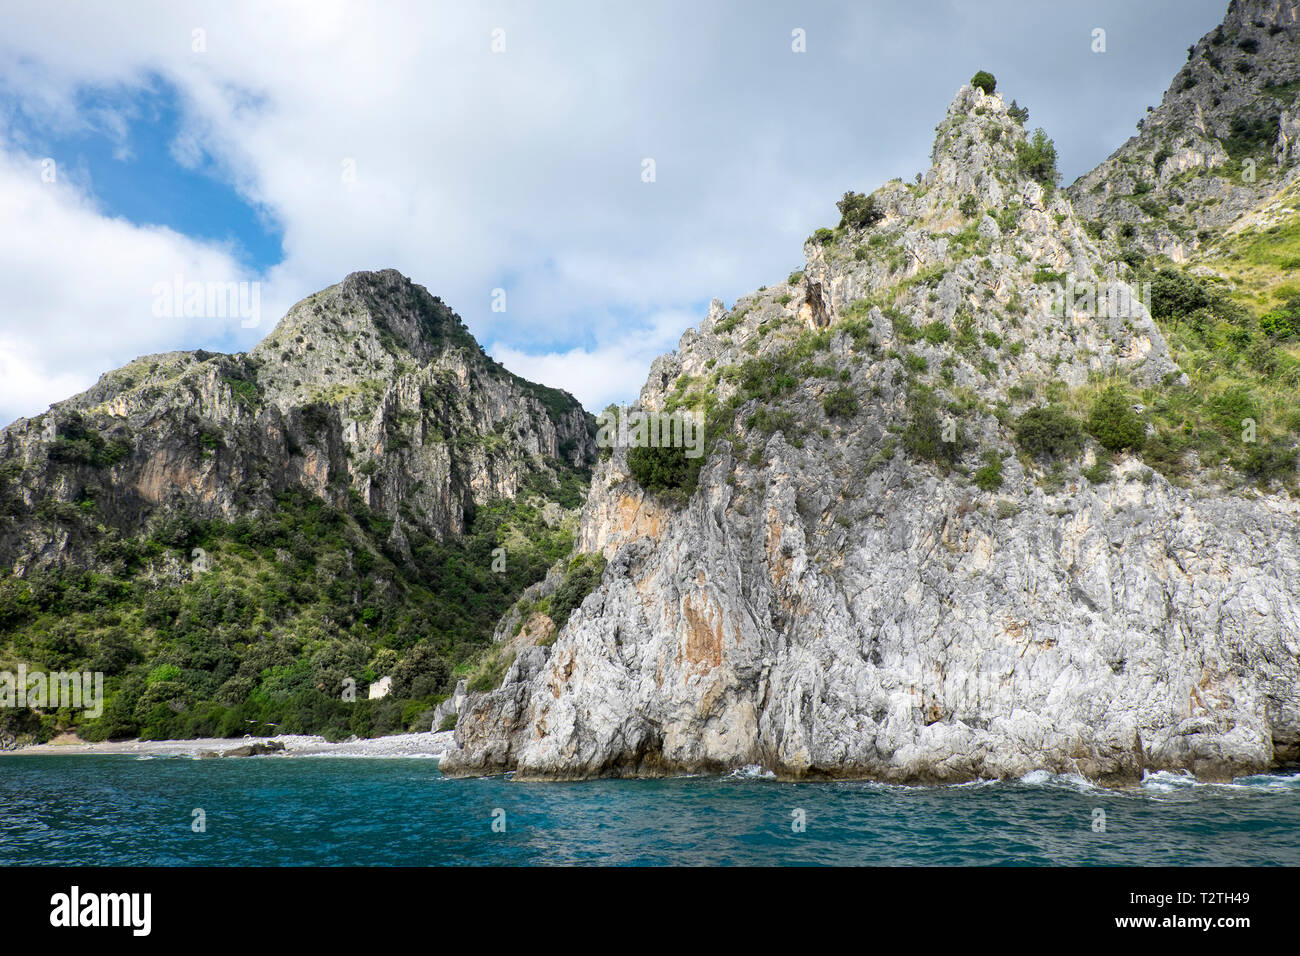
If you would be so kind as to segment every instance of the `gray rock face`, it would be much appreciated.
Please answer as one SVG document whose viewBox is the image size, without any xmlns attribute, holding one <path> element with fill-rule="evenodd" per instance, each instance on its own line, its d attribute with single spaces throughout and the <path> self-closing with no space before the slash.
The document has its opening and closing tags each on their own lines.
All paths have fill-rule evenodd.
<svg viewBox="0 0 1300 956">
<path fill-rule="evenodd" d="M 577 550 L 605 556 L 604 578 L 553 640 L 520 650 L 498 690 L 470 695 L 441 768 L 452 775 L 513 771 L 534 779 L 707 772 L 759 765 L 785 777 L 865 777 L 900 782 L 949 782 L 1020 775 L 1041 769 L 1122 784 L 1149 770 L 1187 769 L 1212 780 L 1259 771 L 1300 755 L 1300 505 L 1285 494 L 1230 495 L 1208 486 L 1176 487 L 1126 455 L 1109 481 L 1094 482 L 1082 472 L 1099 450 L 1089 444 L 1080 465 L 1053 480 L 1010 453 L 1006 421 L 1026 408 L 1025 384 L 1052 380 L 1079 388 L 1098 376 L 1122 376 L 1137 384 L 1175 380 L 1182 374 L 1145 307 L 1117 317 L 1054 307 L 1045 275 L 1128 287 L 1064 199 L 1016 172 L 1015 153 L 1025 134 L 1000 99 L 968 87 L 960 91 L 939 131 L 932 166 L 921 185 L 888 184 L 874 195 L 885 217 L 871 229 L 807 243 L 804 273 L 710 316 L 654 367 L 639 402 L 655 411 L 700 402 L 721 409 L 720 434 L 687 501 L 646 493 L 618 448 L 599 467 L 583 514 Z M 909 430 L 926 393 L 962 422 L 961 448 L 946 468 L 913 454 Z M 971 481 L 983 450 L 1003 452 L 1001 488 L 986 492 Z M 856 411 L 826 401 L 845 390 L 855 398 Z M 797 384 L 781 385 L 782 369 L 796 370 Z"/>
<path fill-rule="evenodd" d="M 1139 132 L 1094 170 L 1079 179 L 1068 191 L 1078 216 L 1103 226 L 1108 240 L 1135 246 L 1146 254 L 1162 254 L 1181 264 L 1265 199 L 1288 190 L 1300 178 L 1296 134 L 1300 127 L 1300 5 L 1296 0 L 1232 0 L 1223 23 L 1190 48 L 1187 62 L 1162 100 L 1141 122 Z"/>
<path fill-rule="evenodd" d="M 1144 484 L 1131 472 L 1103 489 L 1081 484 L 1056 496 L 1033 495 L 1005 519 L 971 492 L 912 474 L 901 458 L 862 481 L 868 442 L 818 456 L 791 448 L 778 434 L 768 445 L 765 473 L 752 474 L 725 452 L 714 459 L 688 509 L 668 512 L 627 483 L 614 467 L 606 470 L 583 545 L 603 549 L 610 562 L 601 588 L 584 603 L 553 648 L 536 647 L 518 658 L 501 689 L 475 699 L 456 730 L 459 748 L 444 759 L 446 773 L 516 770 L 527 776 L 561 778 L 727 770 L 755 763 L 785 776 L 859 776 L 904 782 L 1015 776 L 1040 768 L 1121 783 L 1148 769 L 1189 769 L 1209 779 L 1254 772 L 1300 754 L 1300 511 L 1294 503 L 1195 499 L 1157 480 Z M 730 471 L 746 474 L 734 487 L 724 479 Z"/>
<path fill-rule="evenodd" d="M 395 271 L 357 273 L 295 305 L 269 336 L 247 355 L 183 352 L 146 356 L 102 377 L 94 387 L 33 419 L 21 419 L 0 431 L 0 564 L 21 577 L 29 568 L 70 563 L 92 564 L 101 533 L 80 533 L 87 521 L 128 536 L 177 516 L 230 519 L 272 506 L 277 493 L 294 489 L 337 505 L 353 495 L 394 522 L 390 542 L 401 552 L 412 525 L 439 538 L 464 531 L 466 511 L 492 498 L 513 498 L 533 475 L 545 478 L 594 463 L 596 450 L 590 418 L 571 395 L 524 381 L 489 359 L 448 306 Z"/>
</svg>

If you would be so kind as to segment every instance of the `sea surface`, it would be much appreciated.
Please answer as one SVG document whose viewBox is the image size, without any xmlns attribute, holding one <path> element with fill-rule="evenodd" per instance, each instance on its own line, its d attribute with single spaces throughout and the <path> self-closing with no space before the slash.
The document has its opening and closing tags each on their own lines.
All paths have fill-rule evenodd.
<svg viewBox="0 0 1300 956">
<path fill-rule="evenodd" d="M 1219 786 L 1172 774 L 1158 774 L 1126 792 L 1096 788 L 1081 779 L 1037 773 L 1018 781 L 942 787 L 906 787 L 854 782 L 785 784 L 751 772 L 731 776 L 573 783 L 522 783 L 505 778 L 451 779 L 441 776 L 434 759 L 317 757 L 202 760 L 185 757 L 57 755 L 0 757 L 0 865 L 719 865 L 1300 865 L 1300 773 L 1255 776 Z"/>
</svg>

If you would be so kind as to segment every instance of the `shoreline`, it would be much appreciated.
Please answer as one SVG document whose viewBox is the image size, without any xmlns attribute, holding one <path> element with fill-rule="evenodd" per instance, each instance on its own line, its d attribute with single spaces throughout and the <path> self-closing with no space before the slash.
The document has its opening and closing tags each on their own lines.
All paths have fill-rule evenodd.
<svg viewBox="0 0 1300 956">
<path fill-rule="evenodd" d="M 198 738 L 186 740 L 145 741 L 141 740 L 88 742 L 66 736 L 53 741 L 0 752 L 0 756 L 101 755 L 128 755 L 148 757 L 199 757 L 205 755 L 224 757 L 232 751 L 258 744 L 280 743 L 285 750 L 259 756 L 286 757 L 328 756 L 389 758 L 400 757 L 441 759 L 454 745 L 454 731 L 405 734 L 332 742 L 315 735 L 288 735 L 233 738 Z"/>
<path fill-rule="evenodd" d="M 308 757 L 433 759 L 439 763 L 449 750 L 455 749 L 454 731 L 403 734 L 333 742 L 316 735 L 247 736 L 240 738 L 199 738 L 183 740 L 85 742 L 68 734 L 49 742 L 1 752 L 0 756 L 116 755 L 143 758 L 189 758 L 249 756 L 230 752 L 258 744 L 282 743 L 284 750 L 251 755 L 261 757 Z M 1300 763 L 1285 763 L 1262 772 L 1223 780 L 1199 777 L 1189 771 L 1152 771 L 1124 784 L 1106 783 L 1075 774 L 1036 770 L 1022 777 L 997 780 L 983 778 L 960 781 L 886 781 L 869 777 L 839 777 L 791 780 L 754 765 L 726 772 L 669 774 L 664 777 L 600 777 L 569 779 L 527 776 L 520 778 L 511 770 L 450 775 L 455 779 L 489 776 L 511 776 L 526 782 L 573 782 L 603 779 L 662 779 L 676 777 L 754 777 L 779 782 L 865 782 L 910 789 L 980 786 L 998 783 L 1041 783 L 1045 781 L 1065 782 L 1086 790 L 1118 792 L 1140 791 L 1151 781 L 1235 787 L 1252 777 L 1300 778 Z"/>
</svg>

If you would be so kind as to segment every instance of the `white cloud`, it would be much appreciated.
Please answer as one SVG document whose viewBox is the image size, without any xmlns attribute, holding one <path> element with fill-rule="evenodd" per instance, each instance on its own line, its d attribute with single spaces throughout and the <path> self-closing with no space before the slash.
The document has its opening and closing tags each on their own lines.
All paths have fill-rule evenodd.
<svg viewBox="0 0 1300 956">
<path fill-rule="evenodd" d="M 29 415 L 92 384 L 101 373 L 139 354 L 175 348 L 175 343 L 210 339 L 223 333 L 212 326 L 216 319 L 159 319 L 153 315 L 154 287 L 179 273 L 196 282 L 244 278 L 234 260 L 223 250 L 159 228 L 143 228 L 107 216 L 86 196 L 56 173 L 54 182 L 43 182 L 41 160 L 0 149 L 0 221 L 17 226 L 0 230 L 0 287 L 5 290 L 0 336 L 0 409 Z"/>
<path fill-rule="evenodd" d="M 182 108 L 181 127 L 169 149 L 178 162 L 215 167 L 251 204 L 283 227 L 284 260 L 264 276 L 263 305 L 273 318 L 293 301 L 360 269 L 397 267 L 460 311 L 472 331 L 518 371 L 573 390 L 589 404 L 637 393 L 654 350 L 628 347 L 624 315 L 654 316 L 717 296 L 731 300 L 798 267 L 803 236 L 834 218 L 833 202 L 845 188 L 871 189 L 893 175 L 911 176 L 926 164 L 932 129 L 952 93 L 977 68 L 1012 61 L 1035 89 L 1002 88 L 1034 107 L 1036 124 L 1061 113 L 1055 134 L 1097 137 L 1095 116 L 1114 114 L 1118 97 L 1151 98 L 1181 61 L 1181 48 L 1221 15 L 1221 0 L 1195 0 L 1205 25 L 1189 25 L 1186 0 L 1177 5 L 1188 35 L 1143 34 L 1143 85 L 1134 86 L 1124 71 L 1122 36 L 1168 17 L 1170 4 L 1137 14 L 1111 0 L 1114 45 L 1101 72 L 1079 41 L 1090 79 L 1062 72 L 1063 25 L 1078 16 L 1041 14 L 1021 30 L 1018 7 L 990 0 L 975 18 L 958 5 L 920 21 L 907 5 L 665 2 L 646 6 L 578 3 L 221 3 L 11 4 L 0 39 L 0 84 L 24 122 L 0 124 L 0 202 L 21 228 L 0 237 L 0 282 L 13 300 L 0 320 L 4 361 L 33 363 L 0 386 L 0 416 L 32 412 L 142 351 L 212 345 L 212 325 L 161 325 L 141 311 L 141 289 L 178 271 L 226 279 L 235 262 L 222 246 L 114 220 L 67 186 L 44 190 L 29 168 L 33 146 L 20 136 L 29 121 L 64 130 L 105 129 L 118 156 L 130 157 L 129 109 L 82 115 L 79 93 L 174 88 Z M 250 347 L 271 324 L 255 330 L 220 329 L 230 348 Z M 793 25 L 807 29 L 808 53 L 792 54 L 788 38 Z M 503 285 L 510 295 L 506 314 L 490 312 L 491 290 Z M 491 30 L 506 30 L 506 53 L 490 52 Z M 640 181 L 644 157 L 656 160 L 657 182 Z M 191 49 L 194 29 L 206 30 L 206 52 Z M 1166 67 L 1152 51 L 1158 40 L 1175 60 Z M 356 182 L 341 177 L 343 160 L 355 160 Z"/>
<path fill-rule="evenodd" d="M 684 330 L 697 324 L 704 317 L 704 309 L 696 315 L 676 309 L 655 313 L 643 324 L 631 329 L 625 329 L 595 347 L 531 353 L 498 342 L 487 349 L 491 355 L 516 374 L 569 391 L 589 410 L 597 413 L 611 403 L 630 402 L 637 398 L 650 364 L 655 358 L 673 349 Z"/>
</svg>

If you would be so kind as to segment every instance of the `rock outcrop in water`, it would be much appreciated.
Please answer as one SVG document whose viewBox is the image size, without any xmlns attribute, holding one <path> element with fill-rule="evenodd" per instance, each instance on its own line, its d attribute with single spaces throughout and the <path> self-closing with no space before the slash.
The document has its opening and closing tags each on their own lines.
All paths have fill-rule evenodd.
<svg viewBox="0 0 1300 956">
<path fill-rule="evenodd" d="M 605 557 L 604 577 L 556 636 L 520 642 L 522 617 L 556 582 L 540 585 L 498 631 L 515 656 L 499 688 L 467 698 L 443 772 L 460 775 L 514 771 L 525 777 L 563 779 L 720 771 L 756 764 L 787 777 L 867 777 L 891 781 L 948 782 L 1049 770 L 1120 783 L 1154 770 L 1189 770 L 1210 780 L 1260 771 L 1300 756 L 1300 508 L 1295 491 L 1295 434 L 1280 438 L 1281 480 L 1255 489 L 1205 468 L 1172 481 L 1135 454 L 1142 432 L 1118 441 L 1103 419 L 1077 435 L 1062 409 L 1089 405 L 1141 423 L 1142 404 L 1102 403 L 1113 385 L 1159 398 L 1187 393 L 1188 381 L 1124 266 L 1035 165 L 1034 143 L 999 95 L 963 87 L 938 130 L 931 169 L 917 186 L 895 181 L 876 191 L 870 224 L 824 231 L 807 244 L 803 272 L 740 300 L 729 313 L 720 304 L 653 367 L 639 402 L 647 411 L 708 410 L 711 446 L 697 477 L 678 488 L 646 490 L 621 447 L 600 464 L 583 515 L 577 550 Z M 1113 289 L 1122 310 L 1053 306 L 1053 289 L 1069 281 Z M 1233 4 L 1233 12 L 1269 8 L 1283 29 L 1264 33 L 1295 55 L 1294 3 Z"/>
</svg>

